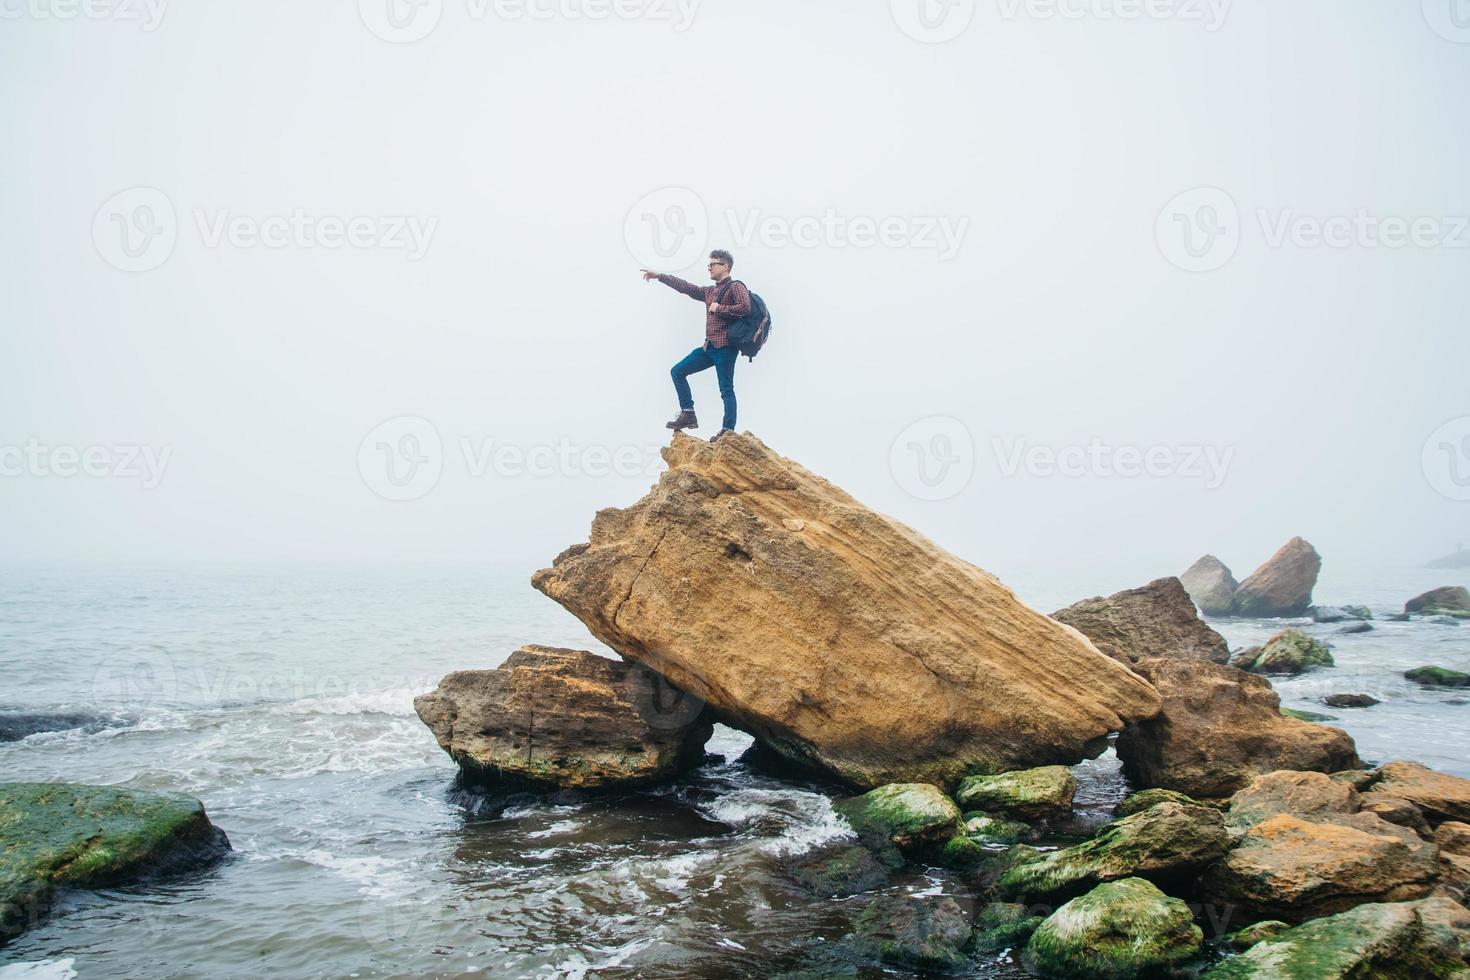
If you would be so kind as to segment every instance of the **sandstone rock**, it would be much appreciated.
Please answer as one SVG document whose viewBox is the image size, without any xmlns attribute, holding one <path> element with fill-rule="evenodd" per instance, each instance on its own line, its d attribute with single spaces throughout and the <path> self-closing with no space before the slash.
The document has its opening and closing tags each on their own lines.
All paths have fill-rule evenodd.
<svg viewBox="0 0 1470 980">
<path fill-rule="evenodd" d="M 1361 812 L 1375 814 L 1390 823 L 1408 828 L 1421 837 L 1427 839 L 1432 838 L 1433 833 L 1421 810 L 1410 801 L 1381 792 L 1369 792 L 1361 796 Z"/>
<path fill-rule="evenodd" d="M 1129 795 L 1116 808 L 1115 815 L 1119 817 L 1128 816 L 1147 809 L 1161 802 L 1171 802 L 1189 805 L 1197 805 L 1197 801 L 1186 794 L 1166 789 L 1154 788 L 1140 791 Z"/>
<path fill-rule="evenodd" d="M 1106 598 L 1098 597 L 1087 599 L 1054 613 L 1053 618 L 1077 629 L 1085 635 L 1103 652 L 1128 663 L 1146 656 L 1169 656 L 1203 659 L 1223 663 L 1229 659 L 1229 648 L 1224 638 L 1201 620 L 1190 597 L 1178 579 L 1170 577 L 1156 580 L 1141 588 L 1123 591 Z"/>
<path fill-rule="evenodd" d="M 1434 771 L 1418 763 L 1397 760 L 1384 765 L 1374 771 L 1375 779 L 1370 785 L 1371 791 L 1408 800 L 1419 808 L 1431 825 L 1437 826 L 1446 821 L 1470 822 L 1470 781 Z"/>
<path fill-rule="evenodd" d="M 855 944 L 860 951 L 884 962 L 912 969 L 945 972 L 961 969 L 969 962 L 963 951 L 970 941 L 972 930 L 964 912 L 953 898 L 938 896 L 885 896 L 872 900 L 860 914 L 856 923 Z"/>
<path fill-rule="evenodd" d="M 1117 752 L 1128 778 L 1137 786 L 1173 789 L 1199 799 L 1226 797 L 1244 787 L 1255 776 L 1283 769 L 1332 772 L 1360 766 L 1352 739 L 1340 730 L 1290 719 L 1279 714 L 1279 697 L 1265 679 L 1217 664 L 1152 657 L 1135 665 L 1135 669 L 1158 688 L 1164 699 L 1164 709 L 1156 719 L 1130 725 L 1118 739 Z"/>
<path fill-rule="evenodd" d="M 1036 929 L 1024 950 L 1023 961 L 1028 969 L 1049 976 L 1102 978 L 1106 980 L 1127 980 L 1173 969 L 1201 952 L 1203 935 L 1186 903 L 1165 895 L 1151 883 L 1141 878 L 1127 878 L 1100 886 L 1062 906 Z"/>
<path fill-rule="evenodd" d="M 1244 651 L 1230 660 L 1230 665 L 1256 674 L 1298 674 L 1316 667 L 1329 667 L 1334 665 L 1334 659 L 1326 646 L 1298 629 L 1289 628 L 1270 638 L 1264 646 Z"/>
<path fill-rule="evenodd" d="M 1355 813 L 1361 809 L 1361 797 L 1353 787 L 1319 772 L 1278 771 L 1257 777 L 1247 786 L 1232 796 L 1225 818 L 1228 827 L 1245 830 L 1277 815 L 1288 814 L 1310 820 Z"/>
<path fill-rule="evenodd" d="M 1375 901 L 1402 901 L 1427 895 L 1438 873 L 1436 849 L 1412 834 L 1369 814 L 1339 815 L 1331 823 L 1306 820 L 1289 814 L 1279 814 L 1251 827 L 1224 859 L 1210 868 L 1201 881 L 1202 892 L 1213 901 L 1237 904 L 1262 917 L 1298 922 Z"/>
<path fill-rule="evenodd" d="M 1337 623 L 1352 620 L 1365 621 L 1372 620 L 1372 614 L 1368 607 L 1359 605 L 1334 607 L 1314 606 L 1308 611 L 1315 623 Z"/>
<path fill-rule="evenodd" d="M 1364 769 L 1351 769 L 1330 773 L 1330 779 L 1345 783 L 1362 792 L 1366 792 L 1376 777 L 1371 771 Z"/>
<path fill-rule="evenodd" d="M 1236 615 L 1258 617 L 1284 617 L 1303 615 L 1311 605 L 1312 594 L 1321 566 L 1320 556 L 1310 544 L 1297 536 L 1287 543 L 1241 584 L 1234 594 L 1233 611 Z"/>
<path fill-rule="evenodd" d="M 1101 750 L 1103 736 L 1158 711 L 1158 697 L 1147 683 L 1098 651 L 1080 634 L 1026 607 L 996 578 L 946 552 L 911 529 L 866 508 L 838 488 L 772 451 L 751 434 L 729 434 L 713 445 L 681 433 L 662 451 L 669 468 L 649 494 L 630 508 L 598 512 L 588 544 L 572 546 L 532 578 L 534 586 L 576 614 L 601 641 L 711 704 L 722 720 L 751 733 L 791 761 L 863 789 L 913 780 L 953 787 L 964 775 L 1074 762 Z M 786 520 L 802 521 L 802 531 L 789 530 Z"/>
<path fill-rule="evenodd" d="M 1257 943 L 1242 955 L 1210 968 L 1200 980 L 1421 980 L 1446 980 L 1463 970 L 1470 933 L 1470 912 L 1445 898 L 1431 898 L 1420 901 L 1389 904 L 1365 904 L 1344 912 L 1309 922 Z"/>
<path fill-rule="evenodd" d="M 1470 618 L 1470 590 L 1462 586 L 1447 586 L 1434 589 L 1408 601 L 1405 605 L 1405 613 L 1427 616 L 1447 616 L 1459 618 Z"/>
<path fill-rule="evenodd" d="M 231 849 L 227 836 L 210 822 L 200 801 L 183 795 L 126 791 L 106 787 L 59 783 L 0 783 L 0 947 L 6 944 L 50 910 L 56 891 L 69 888 L 88 889 L 121 885 L 195 869 L 215 861 Z"/>
<path fill-rule="evenodd" d="M 1164 882 L 1181 880 L 1222 857 L 1230 845 L 1221 813 L 1211 808 L 1166 802 L 1111 823 L 1090 841 L 1018 862 L 1000 877 L 999 887 L 1002 898 L 1026 897 L 1034 901 L 1050 901 L 1081 894 L 1101 883 L 1129 877 L 1141 877 Z"/>
<path fill-rule="evenodd" d="M 1443 852 L 1470 857 L 1470 824 L 1454 821 L 1446 821 L 1439 826 L 1434 834 L 1434 842 L 1440 847 Z"/>
<path fill-rule="evenodd" d="M 498 669 L 454 672 L 443 679 L 436 690 L 415 699 L 415 710 L 470 783 L 591 789 L 651 783 L 670 778 L 699 764 L 712 727 L 695 699 L 686 699 L 641 666 L 595 656 L 589 652 L 528 645 L 514 652 Z"/>
<path fill-rule="evenodd" d="M 833 808 L 845 818 L 864 841 L 879 845 L 890 844 L 908 854 L 918 854 L 939 850 L 950 838 L 963 833 L 962 815 L 956 804 L 937 787 L 930 784 L 889 784 L 857 797 L 839 802 Z"/>
<path fill-rule="evenodd" d="M 1029 822 L 1068 816 L 1078 784 L 1068 768 L 1059 765 L 989 776 L 980 775 L 968 777 L 961 782 L 954 797 L 961 806 L 999 814 L 1014 820 Z"/>
<path fill-rule="evenodd" d="M 1233 608 L 1233 598 L 1238 585 L 1229 568 L 1213 555 L 1205 555 L 1180 576 L 1180 582 L 1200 610 L 1207 615 L 1220 616 L 1230 615 Z"/>
<path fill-rule="evenodd" d="M 1326 706 L 1337 708 L 1365 708 L 1380 704 L 1379 700 L 1369 695 L 1352 693 L 1341 693 L 1326 696 L 1322 701 Z"/>
<path fill-rule="evenodd" d="M 1406 671 L 1404 675 L 1406 679 L 1425 687 L 1435 687 L 1458 688 L 1470 686 L 1470 674 L 1461 672 L 1438 666 L 1423 666 Z"/>
</svg>

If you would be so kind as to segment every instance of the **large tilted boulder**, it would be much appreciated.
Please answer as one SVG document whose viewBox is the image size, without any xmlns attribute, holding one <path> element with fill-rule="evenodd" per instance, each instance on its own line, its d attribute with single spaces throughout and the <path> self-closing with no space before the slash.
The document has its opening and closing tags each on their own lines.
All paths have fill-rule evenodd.
<svg viewBox="0 0 1470 980">
<path fill-rule="evenodd" d="M 1122 591 L 1106 598 L 1098 597 L 1087 599 L 1052 614 L 1053 618 L 1077 629 L 1089 638 L 1103 652 L 1127 663 L 1151 656 L 1168 656 L 1224 662 L 1229 659 L 1229 648 L 1224 638 L 1199 618 L 1194 603 L 1177 578 L 1160 578 L 1140 588 Z"/>
<path fill-rule="evenodd" d="M 1212 967 L 1202 975 L 1202 980 L 1436 980 L 1463 976 L 1470 951 L 1470 911 L 1444 897 L 1435 897 L 1413 902 L 1363 904 L 1351 910 L 1314 920 L 1262 940 L 1241 955 Z"/>
<path fill-rule="evenodd" d="M 227 836 L 210 822 L 200 801 L 183 795 L 127 791 L 105 787 L 59 783 L 0 783 L 0 947 L 34 923 L 50 909 L 55 892 L 64 889 L 90 889 L 122 885 L 175 873 L 191 871 L 215 861 L 231 849 Z"/>
<path fill-rule="evenodd" d="M 1447 586 L 1434 589 L 1408 601 L 1405 606 L 1405 612 L 1426 616 L 1448 616 L 1460 618 L 1470 618 L 1470 590 L 1462 586 Z"/>
<path fill-rule="evenodd" d="M 754 735 L 785 759 L 863 789 L 896 782 L 928 782 L 951 788 L 965 775 L 1079 761 L 1102 750 L 1104 735 L 1157 713 L 1158 695 L 1140 677 L 1101 653 L 1080 634 L 1028 608 L 992 575 L 948 553 L 908 527 L 868 509 L 835 486 L 775 453 L 751 434 L 729 434 L 713 444 L 679 433 L 662 453 L 669 467 L 649 494 L 629 508 L 599 511 L 588 542 L 568 549 L 532 578 L 534 586 L 570 610 L 605 644 L 709 703 L 721 719 Z"/>
<path fill-rule="evenodd" d="M 1180 576 L 1181 583 L 1200 610 L 1207 615 L 1222 616 L 1232 614 L 1234 597 L 1238 584 L 1227 566 L 1213 555 L 1204 555 Z"/>
<path fill-rule="evenodd" d="M 1135 670 L 1154 684 L 1164 698 L 1164 707 L 1158 717 L 1129 725 L 1117 741 L 1117 753 L 1135 786 L 1170 788 L 1199 799 L 1224 798 L 1243 788 L 1257 775 L 1284 769 L 1329 773 L 1361 767 L 1352 738 L 1338 729 L 1281 716 L 1280 699 L 1267 680 L 1227 666 L 1169 658 L 1150 658 L 1133 665 Z"/>
<path fill-rule="evenodd" d="M 1321 566 L 1321 558 L 1313 547 L 1302 538 L 1296 536 L 1238 586 L 1234 594 L 1233 613 L 1240 616 L 1263 617 L 1285 617 L 1304 615 L 1312 604 L 1312 594 Z"/>
<path fill-rule="evenodd" d="M 1126 980 L 1157 975 L 1183 964 L 1201 952 L 1203 934 L 1185 902 L 1167 896 L 1149 881 L 1139 878 L 1126 878 L 1100 886 L 1066 903 L 1036 928 L 1025 948 L 1022 960 L 1030 970 L 1044 976 L 1097 978 L 1101 980 Z"/>
<path fill-rule="evenodd" d="M 700 763 L 713 728 L 699 704 L 638 665 L 608 659 L 583 651 L 527 645 L 516 651 L 497 669 L 451 673 L 434 691 L 414 699 L 416 711 L 471 784 L 592 789 L 652 783 L 672 777 Z"/>
</svg>

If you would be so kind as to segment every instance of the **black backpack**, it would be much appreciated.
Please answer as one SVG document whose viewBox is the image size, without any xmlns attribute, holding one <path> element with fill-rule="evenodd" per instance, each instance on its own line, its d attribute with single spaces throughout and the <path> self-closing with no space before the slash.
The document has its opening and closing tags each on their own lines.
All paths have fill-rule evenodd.
<svg viewBox="0 0 1470 980">
<path fill-rule="evenodd" d="M 747 288 L 751 302 L 750 312 L 742 319 L 730 322 L 725 329 L 729 343 L 752 360 L 768 340 L 771 333 L 771 318 L 768 307 L 762 298 Z M 722 303 L 731 285 L 726 285 L 719 295 L 716 301 Z"/>
</svg>

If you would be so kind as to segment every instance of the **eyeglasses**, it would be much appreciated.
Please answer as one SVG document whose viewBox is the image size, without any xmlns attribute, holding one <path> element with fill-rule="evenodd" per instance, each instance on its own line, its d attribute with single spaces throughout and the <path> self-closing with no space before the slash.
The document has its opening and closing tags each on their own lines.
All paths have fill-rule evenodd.
<svg viewBox="0 0 1470 980">
<path fill-rule="evenodd" d="M 724 267 L 727 263 L 720 261 L 715 261 L 708 264 L 708 268 L 713 268 L 719 266 Z"/>
</svg>

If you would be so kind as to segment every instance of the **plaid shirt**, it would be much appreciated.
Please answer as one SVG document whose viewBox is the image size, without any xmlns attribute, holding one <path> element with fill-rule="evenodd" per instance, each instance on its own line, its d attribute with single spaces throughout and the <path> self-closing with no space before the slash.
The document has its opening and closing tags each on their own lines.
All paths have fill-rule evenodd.
<svg viewBox="0 0 1470 980">
<path fill-rule="evenodd" d="M 751 309 L 750 295 L 744 285 L 728 278 L 710 286 L 700 287 L 671 275 L 661 274 L 657 280 L 676 290 L 704 303 L 707 313 L 705 330 L 707 343 L 714 348 L 722 348 L 728 345 L 727 325 L 748 315 Z M 717 302 L 720 291 L 727 291 L 718 312 L 709 311 L 710 304 Z"/>
</svg>

